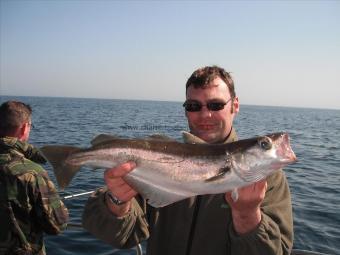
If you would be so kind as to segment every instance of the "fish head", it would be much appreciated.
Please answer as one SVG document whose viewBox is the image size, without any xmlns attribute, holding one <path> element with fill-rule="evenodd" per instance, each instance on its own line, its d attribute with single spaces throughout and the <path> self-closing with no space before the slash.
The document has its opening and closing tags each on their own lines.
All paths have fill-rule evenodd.
<svg viewBox="0 0 340 255">
<path fill-rule="evenodd" d="M 290 145 L 289 136 L 287 133 L 276 133 L 270 135 L 253 138 L 254 139 L 248 141 L 248 145 L 246 147 L 231 155 L 231 165 L 237 175 L 246 182 L 255 182 L 263 179 L 275 171 L 291 163 L 294 163 L 297 159 Z"/>
</svg>

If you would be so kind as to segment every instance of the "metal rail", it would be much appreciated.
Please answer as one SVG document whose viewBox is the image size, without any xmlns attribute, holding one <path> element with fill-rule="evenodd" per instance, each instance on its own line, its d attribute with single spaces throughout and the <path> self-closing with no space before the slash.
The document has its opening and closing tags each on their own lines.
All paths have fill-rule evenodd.
<svg viewBox="0 0 340 255">
<path fill-rule="evenodd" d="M 86 191 L 88 192 L 84 192 L 75 194 L 62 197 L 62 200 L 72 199 L 73 198 L 86 195 L 93 193 L 95 191 Z"/>
<path fill-rule="evenodd" d="M 141 244 L 137 244 L 135 248 L 136 248 L 136 254 L 139 255 L 143 255 L 142 248 Z"/>
</svg>

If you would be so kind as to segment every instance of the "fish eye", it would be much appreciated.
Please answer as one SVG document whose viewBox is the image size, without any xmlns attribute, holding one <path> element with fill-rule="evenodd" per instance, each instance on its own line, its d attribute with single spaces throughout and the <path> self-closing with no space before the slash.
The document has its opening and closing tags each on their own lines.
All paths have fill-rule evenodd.
<svg viewBox="0 0 340 255">
<path fill-rule="evenodd" d="M 259 139 L 258 142 L 259 145 L 261 149 L 266 150 L 270 150 L 272 147 L 272 140 L 268 137 L 263 137 Z"/>
</svg>

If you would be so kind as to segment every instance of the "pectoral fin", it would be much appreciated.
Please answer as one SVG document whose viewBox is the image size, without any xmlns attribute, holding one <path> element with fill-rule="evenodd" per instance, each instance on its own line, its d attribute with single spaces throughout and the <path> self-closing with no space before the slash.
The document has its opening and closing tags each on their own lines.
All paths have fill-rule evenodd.
<svg viewBox="0 0 340 255">
<path fill-rule="evenodd" d="M 205 182 L 212 182 L 223 178 L 227 172 L 228 173 L 230 171 L 230 167 L 228 166 L 226 167 L 220 168 L 219 172 L 214 176 L 211 177 L 205 180 Z"/>
</svg>

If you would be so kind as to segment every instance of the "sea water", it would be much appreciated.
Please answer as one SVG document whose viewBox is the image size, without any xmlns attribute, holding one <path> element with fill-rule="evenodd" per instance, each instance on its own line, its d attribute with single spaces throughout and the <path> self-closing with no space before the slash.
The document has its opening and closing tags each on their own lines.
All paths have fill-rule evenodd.
<svg viewBox="0 0 340 255">
<path fill-rule="evenodd" d="M 273 132 L 287 131 L 290 135 L 292 147 L 298 158 L 298 162 L 285 168 L 285 172 L 291 189 L 294 218 L 294 248 L 339 255 L 340 245 L 340 110 L 313 109 L 241 105 L 240 111 L 235 120 L 235 127 L 240 139 L 248 138 Z M 33 109 L 33 120 L 34 128 L 31 132 L 30 142 L 37 146 L 49 144 L 64 144 L 88 147 L 92 138 L 101 133 L 107 133 L 125 137 L 141 137 L 156 133 L 160 133 L 181 140 L 181 130 L 187 130 L 187 124 L 181 102 L 172 102 L 90 99 L 32 97 L 10 97 L 0 96 L 0 103 L 12 99 L 20 100 L 31 105 Z M 99 240 L 83 229 L 71 227 L 58 236 L 46 236 L 46 247 L 48 255 L 77 255 L 136 254 L 135 249 L 125 250 L 115 249 Z M 60 192 L 61 197 L 93 190 L 104 185 L 103 178 L 103 171 L 91 171 L 85 169 L 79 172 L 65 191 Z M 83 208 L 88 196 L 84 196 L 64 201 L 70 210 L 71 223 L 80 224 Z M 54 183 L 55 179 L 51 168 L 47 163 L 45 167 Z"/>
</svg>

